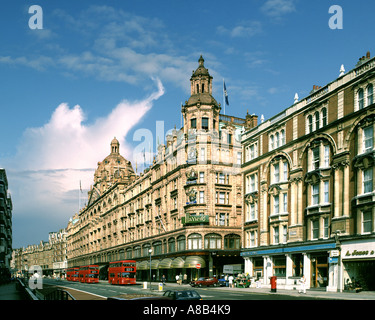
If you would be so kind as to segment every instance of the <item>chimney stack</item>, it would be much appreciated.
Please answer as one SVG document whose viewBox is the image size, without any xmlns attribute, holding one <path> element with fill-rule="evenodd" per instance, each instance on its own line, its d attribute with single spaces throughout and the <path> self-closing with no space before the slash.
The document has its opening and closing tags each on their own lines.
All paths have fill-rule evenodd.
<svg viewBox="0 0 375 320">
<path fill-rule="evenodd" d="M 247 113 L 245 120 L 245 124 L 246 128 L 251 129 L 257 126 L 258 124 L 258 116 L 254 115 L 256 114 L 250 115 Z"/>
</svg>

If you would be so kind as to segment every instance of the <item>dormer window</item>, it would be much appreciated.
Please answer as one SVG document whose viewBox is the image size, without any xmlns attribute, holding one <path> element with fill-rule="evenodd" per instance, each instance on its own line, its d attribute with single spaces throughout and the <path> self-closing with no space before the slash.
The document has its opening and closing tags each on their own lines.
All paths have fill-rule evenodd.
<svg viewBox="0 0 375 320">
<path fill-rule="evenodd" d="M 191 127 L 192 129 L 196 129 L 197 125 L 196 124 L 196 119 L 194 118 L 195 119 L 191 119 Z"/>
<path fill-rule="evenodd" d="M 209 129 L 209 125 L 208 123 L 209 119 L 207 117 L 203 117 L 202 120 L 202 128 L 203 130 L 207 130 Z"/>
</svg>

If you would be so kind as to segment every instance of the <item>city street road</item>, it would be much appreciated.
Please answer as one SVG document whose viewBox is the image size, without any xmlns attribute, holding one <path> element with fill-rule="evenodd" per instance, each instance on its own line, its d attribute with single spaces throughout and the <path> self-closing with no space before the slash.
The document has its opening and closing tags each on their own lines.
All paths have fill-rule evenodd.
<svg viewBox="0 0 375 320">
<path fill-rule="evenodd" d="M 180 290 L 186 290 L 193 289 L 197 291 L 204 300 L 223 300 L 227 301 L 232 300 L 323 300 L 303 295 L 299 296 L 291 296 L 274 293 L 257 293 L 231 290 L 229 291 L 224 288 L 217 287 L 197 288 L 192 288 L 189 286 L 179 286 L 175 284 L 168 284 L 164 288 L 164 290 L 169 290 L 173 289 Z M 65 280 L 42 279 L 44 284 L 60 286 L 88 292 L 94 294 L 104 297 L 112 297 L 124 294 L 133 294 L 137 293 L 141 294 L 150 293 L 161 295 L 162 293 L 157 291 L 158 289 L 156 284 L 151 285 L 153 290 L 147 289 L 143 289 L 141 284 L 130 286 L 123 286 L 111 285 L 105 282 L 101 282 L 97 284 L 88 284 L 76 282 L 69 282 Z"/>
</svg>

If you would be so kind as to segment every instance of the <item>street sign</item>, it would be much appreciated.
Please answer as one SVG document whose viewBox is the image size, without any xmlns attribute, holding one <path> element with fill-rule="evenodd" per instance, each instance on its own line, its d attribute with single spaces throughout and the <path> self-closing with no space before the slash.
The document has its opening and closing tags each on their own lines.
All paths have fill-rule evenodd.
<svg viewBox="0 0 375 320">
<path fill-rule="evenodd" d="M 201 264 L 197 263 L 199 264 L 196 264 L 196 268 L 199 269 L 201 268 Z"/>
<path fill-rule="evenodd" d="M 338 250 L 331 250 L 330 255 L 330 257 L 336 257 L 340 256 L 340 251 Z"/>
<path fill-rule="evenodd" d="M 329 257 L 329 262 L 328 260 L 329 264 L 338 264 L 338 257 Z"/>
</svg>

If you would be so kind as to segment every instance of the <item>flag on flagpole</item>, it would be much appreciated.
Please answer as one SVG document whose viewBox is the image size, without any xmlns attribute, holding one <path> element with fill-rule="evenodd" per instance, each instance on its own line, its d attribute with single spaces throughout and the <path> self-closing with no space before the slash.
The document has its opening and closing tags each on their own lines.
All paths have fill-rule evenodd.
<svg viewBox="0 0 375 320">
<path fill-rule="evenodd" d="M 143 160 L 144 164 L 143 162 L 144 166 L 144 170 L 146 166 L 146 163 L 145 151 L 145 147 L 143 150 Z"/>
<path fill-rule="evenodd" d="M 225 82 L 224 80 L 224 84 L 223 88 L 224 92 L 225 104 L 229 106 L 229 102 L 228 95 L 225 83 Z"/>
</svg>

